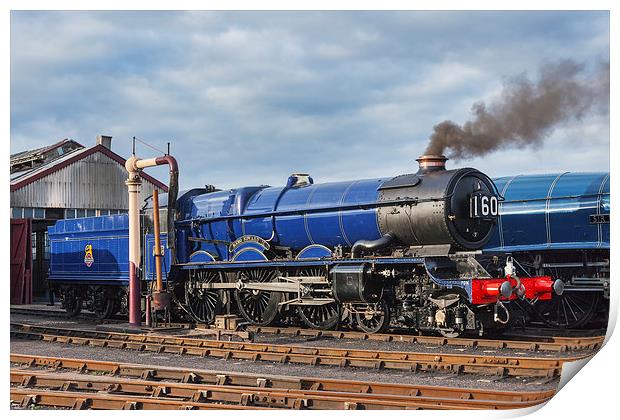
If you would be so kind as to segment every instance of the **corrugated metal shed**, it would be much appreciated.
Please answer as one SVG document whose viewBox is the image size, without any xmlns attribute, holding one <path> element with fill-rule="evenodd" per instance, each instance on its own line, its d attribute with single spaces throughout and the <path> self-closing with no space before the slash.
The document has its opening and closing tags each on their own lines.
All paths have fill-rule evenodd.
<svg viewBox="0 0 620 420">
<path fill-rule="evenodd" d="M 49 163 L 32 170 L 13 174 L 11 181 L 11 207 L 72 208 L 99 209 L 128 209 L 128 196 L 125 184 L 127 173 L 124 167 L 124 159 L 102 145 L 97 145 L 90 148 L 75 150 Z M 167 187 L 157 180 L 143 173 L 143 182 L 141 196 L 141 200 L 151 195 L 154 188 L 158 188 L 160 192 L 167 192 Z"/>
<path fill-rule="evenodd" d="M 82 149 L 85 147 L 74 140 L 64 139 L 54 144 L 30 150 L 20 152 L 10 155 L 10 170 L 11 174 L 18 172 L 24 172 L 50 162 L 60 157 L 77 149 Z"/>
</svg>

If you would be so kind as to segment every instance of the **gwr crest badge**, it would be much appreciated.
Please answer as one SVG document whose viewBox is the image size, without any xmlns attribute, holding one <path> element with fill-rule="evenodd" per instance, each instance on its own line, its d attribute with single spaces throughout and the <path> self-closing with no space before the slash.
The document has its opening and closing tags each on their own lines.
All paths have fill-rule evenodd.
<svg viewBox="0 0 620 420">
<path fill-rule="evenodd" d="M 94 262 L 94 259 L 92 249 L 92 245 L 88 243 L 85 247 L 85 251 L 84 262 L 85 263 L 87 267 L 91 267 Z"/>
</svg>

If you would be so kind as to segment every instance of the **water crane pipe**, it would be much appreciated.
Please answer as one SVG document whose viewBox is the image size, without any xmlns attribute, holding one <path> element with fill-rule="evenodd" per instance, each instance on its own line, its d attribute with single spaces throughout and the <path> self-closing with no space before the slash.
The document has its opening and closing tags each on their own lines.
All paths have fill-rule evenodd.
<svg viewBox="0 0 620 420">
<path fill-rule="evenodd" d="M 158 190 L 154 188 L 153 193 L 153 213 L 154 235 L 154 254 L 155 258 L 156 278 L 156 292 L 163 292 L 162 271 L 162 264 L 161 239 L 160 237 L 161 233 L 160 224 L 159 209 L 160 211 L 159 205 Z"/>
<path fill-rule="evenodd" d="M 125 167 L 128 172 L 127 184 L 129 197 L 129 322 L 131 326 L 141 326 L 141 292 L 140 281 L 137 270 L 140 265 L 141 256 L 140 249 L 140 227 L 139 198 L 141 183 L 140 171 L 144 168 L 168 164 L 170 168 L 170 175 L 168 195 L 168 233 L 167 246 L 170 250 L 172 263 L 176 262 L 175 255 L 174 219 L 178 189 L 178 166 L 175 158 L 169 155 L 147 159 L 139 159 L 134 154 L 125 162 Z"/>
</svg>

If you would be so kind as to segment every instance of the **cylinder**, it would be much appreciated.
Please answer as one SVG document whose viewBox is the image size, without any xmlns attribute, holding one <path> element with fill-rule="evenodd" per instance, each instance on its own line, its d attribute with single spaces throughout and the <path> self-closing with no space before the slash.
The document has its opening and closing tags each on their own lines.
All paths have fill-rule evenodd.
<svg viewBox="0 0 620 420">
<path fill-rule="evenodd" d="M 330 272 L 330 276 L 332 280 L 333 294 L 335 299 L 340 302 L 355 303 L 374 303 L 378 302 L 382 294 L 383 283 L 373 280 L 370 266 L 364 263 L 362 264 L 337 264 Z"/>
</svg>

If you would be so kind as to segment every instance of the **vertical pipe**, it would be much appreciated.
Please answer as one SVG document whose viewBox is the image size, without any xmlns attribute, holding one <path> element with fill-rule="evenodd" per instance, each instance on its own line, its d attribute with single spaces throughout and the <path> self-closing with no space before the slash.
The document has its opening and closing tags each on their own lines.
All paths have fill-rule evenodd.
<svg viewBox="0 0 620 420">
<path fill-rule="evenodd" d="M 126 167 L 129 173 L 126 183 L 128 187 L 129 197 L 129 297 L 129 323 L 133 326 L 140 326 L 141 322 L 141 299 L 140 280 L 138 276 L 137 269 L 140 265 L 140 231 L 139 208 L 139 196 L 141 181 L 139 173 L 133 166 L 134 156 L 127 161 Z"/>
<path fill-rule="evenodd" d="M 162 275 L 162 260 L 160 234 L 161 236 L 160 222 L 160 218 L 158 194 L 158 190 L 154 188 L 153 193 L 153 209 L 154 231 L 154 249 L 155 257 L 156 279 L 156 292 L 163 292 Z"/>
<path fill-rule="evenodd" d="M 149 328 L 150 327 L 152 326 L 151 311 L 151 296 L 147 296 L 146 299 L 146 324 Z"/>
<path fill-rule="evenodd" d="M 170 178 L 168 198 L 168 227 L 168 245 L 173 265 L 176 261 L 175 255 L 174 220 L 174 212 L 178 189 L 178 166 L 175 158 L 169 155 L 148 159 L 138 159 L 135 155 L 135 148 L 134 153 L 125 163 L 125 167 L 129 174 L 126 184 L 129 192 L 129 275 L 130 279 L 129 308 L 129 321 L 132 326 L 139 326 L 141 321 L 141 300 L 140 281 L 137 270 L 140 265 L 140 237 L 139 196 L 141 181 L 140 170 L 149 167 L 166 164 L 170 165 Z M 163 292 L 163 306 L 167 306 L 169 302 L 169 296 Z M 159 240 L 159 235 L 155 236 Z"/>
</svg>

